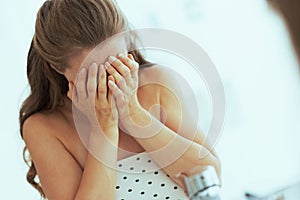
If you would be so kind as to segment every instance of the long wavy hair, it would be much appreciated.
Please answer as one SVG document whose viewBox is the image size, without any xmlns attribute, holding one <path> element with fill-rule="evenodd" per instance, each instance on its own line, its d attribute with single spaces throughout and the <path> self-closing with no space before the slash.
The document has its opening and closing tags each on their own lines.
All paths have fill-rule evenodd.
<svg viewBox="0 0 300 200">
<path fill-rule="evenodd" d="M 25 120 L 33 114 L 44 111 L 53 111 L 59 106 L 64 105 L 63 100 L 66 96 L 68 91 L 68 82 L 66 78 L 58 72 L 64 72 L 67 67 L 68 60 L 74 55 L 85 49 L 93 48 L 106 39 L 115 34 L 122 31 L 131 30 L 127 20 L 116 4 L 115 0 L 47 0 L 38 11 L 35 26 L 35 31 L 28 54 L 27 63 L 27 76 L 31 91 L 29 95 L 22 105 L 19 113 L 20 131 L 22 137 L 22 130 Z M 38 178 L 35 166 L 28 153 L 26 145 L 23 152 L 23 157 L 29 168 L 27 175 L 27 181 L 36 189 L 40 192 L 42 198 L 46 198 L 40 183 L 35 179 Z M 140 52 L 135 49 L 130 52 L 139 64 L 145 66 L 151 66 L 150 62 L 146 61 Z M 129 45 L 134 46 L 133 40 Z"/>
</svg>

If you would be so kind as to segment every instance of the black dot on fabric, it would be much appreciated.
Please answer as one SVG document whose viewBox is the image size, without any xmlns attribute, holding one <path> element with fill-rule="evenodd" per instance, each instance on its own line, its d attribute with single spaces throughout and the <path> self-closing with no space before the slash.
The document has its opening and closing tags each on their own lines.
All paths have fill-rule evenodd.
<svg viewBox="0 0 300 200">
<path fill-rule="evenodd" d="M 116 186 L 116 189 L 120 189 L 120 186 Z"/>
<path fill-rule="evenodd" d="M 162 182 L 161 187 L 164 187 L 166 185 L 163 183 Z"/>
<path fill-rule="evenodd" d="M 139 194 L 144 195 L 146 193 L 143 191 Z"/>
<path fill-rule="evenodd" d="M 149 163 L 151 163 L 151 160 L 146 161 Z"/>
<path fill-rule="evenodd" d="M 130 167 L 130 170 L 134 170 L 134 167 Z"/>
<path fill-rule="evenodd" d="M 139 182 L 139 179 L 136 179 L 135 182 Z"/>
<path fill-rule="evenodd" d="M 142 173 L 145 173 L 147 171 L 144 169 L 143 168 Z"/>
<path fill-rule="evenodd" d="M 166 199 L 170 199 L 170 197 L 168 196 L 166 197 L 164 198 Z"/>
<path fill-rule="evenodd" d="M 176 186 L 174 186 L 174 190 L 177 190 L 179 188 Z"/>
<path fill-rule="evenodd" d="M 128 189 L 128 192 L 132 192 L 132 189 Z"/>
<path fill-rule="evenodd" d="M 159 195 L 155 194 L 154 193 L 153 197 L 157 197 Z"/>
<path fill-rule="evenodd" d="M 168 177 L 169 177 L 168 173 L 167 176 Z"/>
<path fill-rule="evenodd" d="M 140 160 L 139 156 L 138 158 L 137 156 L 136 160 Z"/>
<path fill-rule="evenodd" d="M 120 167 L 122 167 L 122 164 L 117 165 Z"/>
<path fill-rule="evenodd" d="M 152 181 L 149 181 L 148 184 L 151 185 L 152 183 Z"/>
<path fill-rule="evenodd" d="M 124 175 L 123 180 L 126 180 L 128 178 L 125 176 Z"/>
<path fill-rule="evenodd" d="M 201 180 L 204 180 L 204 178 L 205 177 L 201 176 Z"/>
<path fill-rule="evenodd" d="M 158 173 L 158 171 L 155 171 L 154 174 L 157 175 Z"/>
</svg>

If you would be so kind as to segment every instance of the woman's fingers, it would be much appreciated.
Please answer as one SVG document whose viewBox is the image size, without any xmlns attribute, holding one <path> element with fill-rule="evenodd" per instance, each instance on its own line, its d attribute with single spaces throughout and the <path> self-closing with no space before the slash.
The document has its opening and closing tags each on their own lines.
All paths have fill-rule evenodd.
<svg viewBox="0 0 300 200">
<path fill-rule="evenodd" d="M 121 81 L 122 77 L 118 72 L 119 71 L 115 71 L 117 70 L 113 68 L 109 62 L 105 62 L 105 68 L 109 74 L 113 76 L 116 82 L 118 83 L 118 81 Z"/>
<path fill-rule="evenodd" d="M 116 121 L 118 120 L 118 113 L 116 103 L 115 97 L 113 95 L 111 90 L 109 88 L 108 93 L 108 102 L 112 111 L 113 116 Z M 115 81 L 114 79 L 113 76 L 109 76 L 108 79 L 108 81 L 116 82 Z"/>
<path fill-rule="evenodd" d="M 78 100 L 80 101 L 84 101 L 87 97 L 86 84 L 87 74 L 87 70 L 83 67 L 80 71 L 78 75 L 78 76 L 76 84 L 76 89 L 78 96 Z"/>
<path fill-rule="evenodd" d="M 125 80 L 114 67 L 112 67 L 110 63 L 106 62 L 105 65 L 105 67 L 108 73 L 114 78 L 115 82 L 120 88 L 124 93 L 127 92 L 127 86 Z"/>
<path fill-rule="evenodd" d="M 120 75 L 124 77 L 126 81 L 130 81 L 131 76 L 130 69 L 125 65 L 120 60 L 113 56 L 110 56 L 108 60 L 110 63 L 110 64 L 114 66 L 120 74 Z"/>
<path fill-rule="evenodd" d="M 121 89 L 119 89 L 117 85 L 111 80 L 109 80 L 108 83 L 109 88 L 112 93 L 112 94 L 114 97 L 119 111 L 123 108 L 126 103 L 124 95 Z"/>
<path fill-rule="evenodd" d="M 93 63 L 89 68 L 87 72 L 87 69 L 83 67 L 80 71 L 77 78 L 76 87 L 77 92 L 79 101 L 84 101 L 88 98 L 92 99 L 94 100 L 96 95 L 97 85 L 97 79 L 98 67 L 96 63 Z"/>
<path fill-rule="evenodd" d="M 104 66 L 102 63 L 99 68 L 98 81 L 98 88 L 97 93 L 98 99 L 100 100 L 99 104 L 100 103 L 104 104 L 103 103 L 107 102 L 107 87 L 106 72 L 104 68 Z"/>
<path fill-rule="evenodd" d="M 79 73 L 77 79 L 76 87 L 71 85 L 69 86 L 70 90 L 68 94 L 69 98 L 74 99 L 74 94 L 79 101 L 82 102 L 89 99 L 94 101 L 96 97 L 97 99 L 96 104 L 100 104 L 104 105 L 108 103 L 111 104 L 113 98 L 115 100 L 118 108 L 123 107 L 127 102 L 125 95 L 130 95 L 129 89 L 132 85 L 135 77 L 137 81 L 138 74 L 137 74 L 139 65 L 134 59 L 130 53 L 128 56 L 120 55 L 118 59 L 115 57 L 110 57 L 108 62 L 105 63 L 105 65 L 100 65 L 99 68 L 95 62 L 90 66 L 88 70 L 86 68 L 82 68 Z M 109 75 L 107 83 L 107 77 L 106 70 Z M 129 88 L 127 82 L 131 83 Z M 107 88 L 108 85 L 109 91 Z"/>
<path fill-rule="evenodd" d="M 128 54 L 128 56 L 123 55 L 125 54 L 119 54 L 119 56 L 118 56 L 121 61 L 129 68 L 131 75 L 132 79 L 135 81 L 137 81 L 138 75 L 139 64 L 134 60 L 134 57 L 130 54 Z"/>
<path fill-rule="evenodd" d="M 132 54 L 128 54 L 128 56 L 131 60 L 135 61 L 133 55 Z"/>
<path fill-rule="evenodd" d="M 87 85 L 87 90 L 86 88 L 88 95 L 88 97 L 93 100 L 94 100 L 96 96 L 97 84 L 97 79 L 98 67 L 96 63 L 93 63 L 89 68 L 88 74 Z"/>
<path fill-rule="evenodd" d="M 108 90 L 107 101 L 108 99 L 109 104 L 111 104 L 113 100 L 112 98 L 114 98 L 112 94 L 112 91 L 110 90 Z M 110 75 L 108 78 L 108 81 L 116 82 L 115 81 L 114 79 L 113 76 Z"/>
</svg>

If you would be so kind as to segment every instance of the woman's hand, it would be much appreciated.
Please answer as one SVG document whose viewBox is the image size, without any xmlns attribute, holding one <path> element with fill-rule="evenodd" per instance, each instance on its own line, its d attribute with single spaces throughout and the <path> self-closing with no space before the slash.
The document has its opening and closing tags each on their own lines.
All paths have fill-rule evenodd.
<svg viewBox="0 0 300 200">
<path fill-rule="evenodd" d="M 121 126 L 127 130 L 132 127 L 136 126 L 135 119 L 139 117 L 145 111 L 140 104 L 137 97 L 138 81 L 138 74 L 139 64 L 136 62 L 131 54 L 129 54 L 126 56 L 123 54 L 119 54 L 118 58 L 111 56 L 109 58 L 109 62 L 105 62 L 105 67 L 110 76 L 116 81 L 112 81 L 111 82 L 112 78 L 108 81 L 108 86 L 113 95 L 115 99 L 116 105 L 118 112 L 119 122 Z"/>
<path fill-rule="evenodd" d="M 71 83 L 70 82 L 68 96 L 72 101 L 76 109 L 72 109 L 74 118 L 78 114 L 80 114 L 79 121 L 75 121 L 76 128 L 81 140 L 88 151 L 85 164 L 80 180 L 75 198 L 71 199 L 115 199 L 115 194 L 116 174 L 115 168 L 117 163 L 118 147 L 119 136 L 118 125 L 117 111 L 112 93 L 108 90 L 107 85 L 106 72 L 103 65 L 98 66 L 98 65 L 94 63 L 87 68 L 81 68 L 77 76 L 75 84 Z M 91 129 L 87 130 L 84 128 L 89 128 L 85 122 L 85 120 L 81 120 L 82 113 L 88 119 L 91 124 Z M 110 76 L 109 80 L 114 81 Z M 80 113 L 76 113 L 78 109 Z"/>
<path fill-rule="evenodd" d="M 103 65 L 100 65 L 99 68 L 95 62 L 87 69 L 83 67 L 79 71 L 75 85 L 71 81 L 69 84 L 69 91 L 67 95 L 72 101 L 76 108 L 82 112 L 88 119 L 92 125 L 92 128 L 98 129 L 96 127 L 100 125 L 102 130 L 106 130 L 112 128 L 118 127 L 117 111 L 114 100 L 111 91 L 107 89 L 107 85 L 106 72 Z M 113 77 L 109 77 L 110 81 L 114 82 Z"/>
</svg>

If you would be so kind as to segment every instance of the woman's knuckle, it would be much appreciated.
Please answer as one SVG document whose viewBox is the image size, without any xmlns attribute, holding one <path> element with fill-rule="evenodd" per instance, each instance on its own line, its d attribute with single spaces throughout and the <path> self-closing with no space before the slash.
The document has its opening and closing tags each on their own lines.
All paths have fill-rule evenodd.
<svg viewBox="0 0 300 200">
<path fill-rule="evenodd" d="M 124 71 L 125 76 L 126 75 L 130 73 L 130 69 L 129 68 L 125 68 Z"/>
<path fill-rule="evenodd" d="M 102 91 L 98 91 L 98 98 L 102 99 L 106 98 L 107 94 L 107 93 L 101 90 Z M 103 101 L 102 103 L 104 103 Z"/>
<path fill-rule="evenodd" d="M 95 88 L 93 87 L 88 87 L 87 90 L 90 96 L 91 95 L 94 93 L 95 93 Z"/>
<path fill-rule="evenodd" d="M 104 88 L 98 88 L 98 94 L 103 95 L 105 95 L 106 92 L 105 92 Z"/>
<path fill-rule="evenodd" d="M 83 97 L 82 92 L 78 97 L 78 102 L 80 103 L 85 100 L 85 97 Z"/>
<path fill-rule="evenodd" d="M 85 75 L 80 74 L 78 77 L 78 82 L 84 82 L 86 77 L 85 76 Z"/>
<path fill-rule="evenodd" d="M 101 103 L 99 101 L 95 100 L 95 107 L 97 111 L 100 107 L 101 105 Z"/>
<path fill-rule="evenodd" d="M 100 112 L 105 115 L 110 114 L 111 113 L 111 109 L 109 107 L 106 107 L 102 108 Z"/>
<path fill-rule="evenodd" d="M 140 65 L 136 62 L 134 62 L 133 65 L 134 68 L 138 68 L 139 66 Z"/>
<path fill-rule="evenodd" d="M 118 83 L 121 84 L 125 84 L 126 83 L 124 78 L 123 77 L 119 79 Z"/>
<path fill-rule="evenodd" d="M 123 98 L 125 99 L 123 101 L 124 105 L 128 105 L 129 101 L 127 98 Z"/>
</svg>

